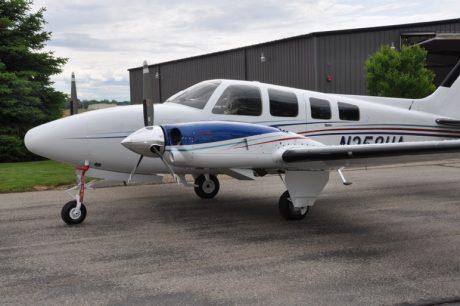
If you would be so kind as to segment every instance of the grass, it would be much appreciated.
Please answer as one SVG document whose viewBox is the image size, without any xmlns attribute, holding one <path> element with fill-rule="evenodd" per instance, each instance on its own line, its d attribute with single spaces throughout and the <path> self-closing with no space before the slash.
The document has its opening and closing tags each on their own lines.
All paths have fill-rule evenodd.
<svg viewBox="0 0 460 306">
<path fill-rule="evenodd" d="M 45 161 L 10 163 L 0 163 L 0 193 L 32 191 L 37 190 L 41 190 L 64 185 L 71 185 L 75 184 L 75 173 L 73 167 L 54 161 L 47 160 Z"/>
</svg>

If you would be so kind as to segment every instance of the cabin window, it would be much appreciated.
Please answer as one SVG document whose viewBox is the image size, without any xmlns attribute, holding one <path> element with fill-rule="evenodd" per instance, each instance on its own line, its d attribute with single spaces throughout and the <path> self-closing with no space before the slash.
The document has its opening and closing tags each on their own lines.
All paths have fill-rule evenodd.
<svg viewBox="0 0 460 306">
<path fill-rule="evenodd" d="M 331 119 L 331 111 L 330 102 L 326 100 L 315 98 L 310 98 L 311 117 L 314 119 Z"/>
<path fill-rule="evenodd" d="M 211 112 L 215 114 L 238 115 L 253 116 L 257 116 L 261 115 L 262 111 L 262 103 L 261 96 L 259 88 L 255 86 L 243 85 L 229 85 L 224 91 Z"/>
<path fill-rule="evenodd" d="M 298 102 L 297 97 L 294 93 L 273 89 L 268 89 L 269 98 L 270 102 L 270 113 L 272 116 L 287 117 L 296 117 L 298 114 Z"/>
<path fill-rule="evenodd" d="M 184 90 L 184 91 L 172 96 L 172 97 L 168 98 L 165 102 L 169 102 L 176 103 L 196 108 L 203 109 L 207 103 L 209 99 L 221 82 L 219 81 L 211 81 L 207 82 L 202 82 Z"/>
<path fill-rule="evenodd" d="M 338 102 L 339 116 L 340 120 L 359 121 L 360 117 L 359 107 L 355 105 L 342 102 Z"/>
</svg>

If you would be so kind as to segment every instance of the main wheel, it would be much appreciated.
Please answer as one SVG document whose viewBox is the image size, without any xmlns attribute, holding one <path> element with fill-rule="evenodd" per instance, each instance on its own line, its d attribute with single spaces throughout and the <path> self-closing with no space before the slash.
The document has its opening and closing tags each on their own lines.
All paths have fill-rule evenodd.
<svg viewBox="0 0 460 306">
<path fill-rule="evenodd" d="M 293 203 L 292 202 L 288 191 L 285 191 L 281 196 L 279 200 L 279 211 L 283 218 L 284 218 L 288 220 L 299 220 L 304 219 L 307 214 L 309 210 L 309 207 L 299 208 L 294 207 Z"/>
<path fill-rule="evenodd" d="M 214 197 L 216 196 L 218 192 L 220 187 L 220 183 L 215 175 L 209 175 L 209 180 L 203 175 L 199 175 L 195 180 L 195 186 L 194 190 L 197 195 L 201 198 L 205 199 L 209 199 Z"/>
<path fill-rule="evenodd" d="M 79 224 L 83 222 L 85 218 L 87 213 L 85 205 L 81 203 L 80 211 L 78 213 L 76 210 L 77 202 L 78 201 L 74 200 L 69 202 L 64 205 L 61 211 L 61 216 L 63 220 L 66 224 L 71 225 Z"/>
</svg>

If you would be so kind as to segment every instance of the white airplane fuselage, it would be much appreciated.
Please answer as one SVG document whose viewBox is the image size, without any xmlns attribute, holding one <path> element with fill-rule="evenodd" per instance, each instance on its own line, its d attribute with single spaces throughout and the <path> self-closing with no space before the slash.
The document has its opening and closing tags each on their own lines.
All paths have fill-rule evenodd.
<svg viewBox="0 0 460 306">
<path fill-rule="evenodd" d="M 212 94 L 203 109 L 170 102 L 155 105 L 154 125 L 203 121 L 235 121 L 261 124 L 300 134 L 326 145 L 344 145 L 407 142 L 460 138 L 460 129 L 437 124 L 436 119 L 447 116 L 441 112 L 436 113 L 423 111 L 430 102 L 430 98 L 418 100 L 381 98 L 327 94 L 255 82 L 227 80 L 220 80 L 217 88 Z M 130 173 L 140 156 L 123 147 L 120 142 L 133 132 L 143 127 L 143 112 L 142 105 L 132 105 L 92 111 L 60 119 L 37 127 L 29 131 L 24 140 L 29 150 L 39 155 L 73 165 L 83 164 L 85 160 L 90 161 L 90 168 L 121 173 Z M 236 84 L 249 85 L 259 88 L 262 100 L 262 110 L 260 115 L 245 115 L 219 114 L 212 111 L 226 87 Z M 298 114 L 294 117 L 281 117 L 272 115 L 268 91 L 270 88 L 295 94 L 298 102 Z M 140 174 L 170 173 L 159 158 L 145 158 L 137 171 Z M 330 119 L 312 118 L 311 98 L 325 100 L 330 103 Z M 346 103 L 359 108 L 359 119 L 344 120 L 339 117 L 338 103 Z M 199 173 L 196 169 L 177 168 L 176 173 Z"/>
</svg>

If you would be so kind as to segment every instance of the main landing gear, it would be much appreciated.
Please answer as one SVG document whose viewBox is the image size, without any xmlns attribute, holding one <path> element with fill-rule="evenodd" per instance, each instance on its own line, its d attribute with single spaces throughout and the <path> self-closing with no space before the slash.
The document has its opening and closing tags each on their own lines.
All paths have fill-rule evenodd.
<svg viewBox="0 0 460 306">
<path fill-rule="evenodd" d="M 83 203 L 85 188 L 85 177 L 86 173 L 89 169 L 89 165 L 86 161 L 84 166 L 77 166 L 76 169 L 78 182 L 77 186 L 68 190 L 80 189 L 75 196 L 71 196 L 76 199 L 71 201 L 70 201 L 64 205 L 61 211 L 61 215 L 62 219 L 66 224 L 70 225 L 74 225 L 82 223 L 86 217 L 87 212 L 84 204 Z"/>
<path fill-rule="evenodd" d="M 309 206 L 298 208 L 296 208 L 292 202 L 288 191 L 285 191 L 281 196 L 279 200 L 279 211 L 282 217 L 286 219 L 287 220 L 300 220 L 304 219 L 307 214 L 309 210 Z"/>
<path fill-rule="evenodd" d="M 195 185 L 194 190 L 197 195 L 201 198 L 206 199 L 210 199 L 216 196 L 219 190 L 220 186 L 220 185 L 219 181 L 215 175 L 205 174 L 199 176 L 195 178 Z"/>
</svg>

